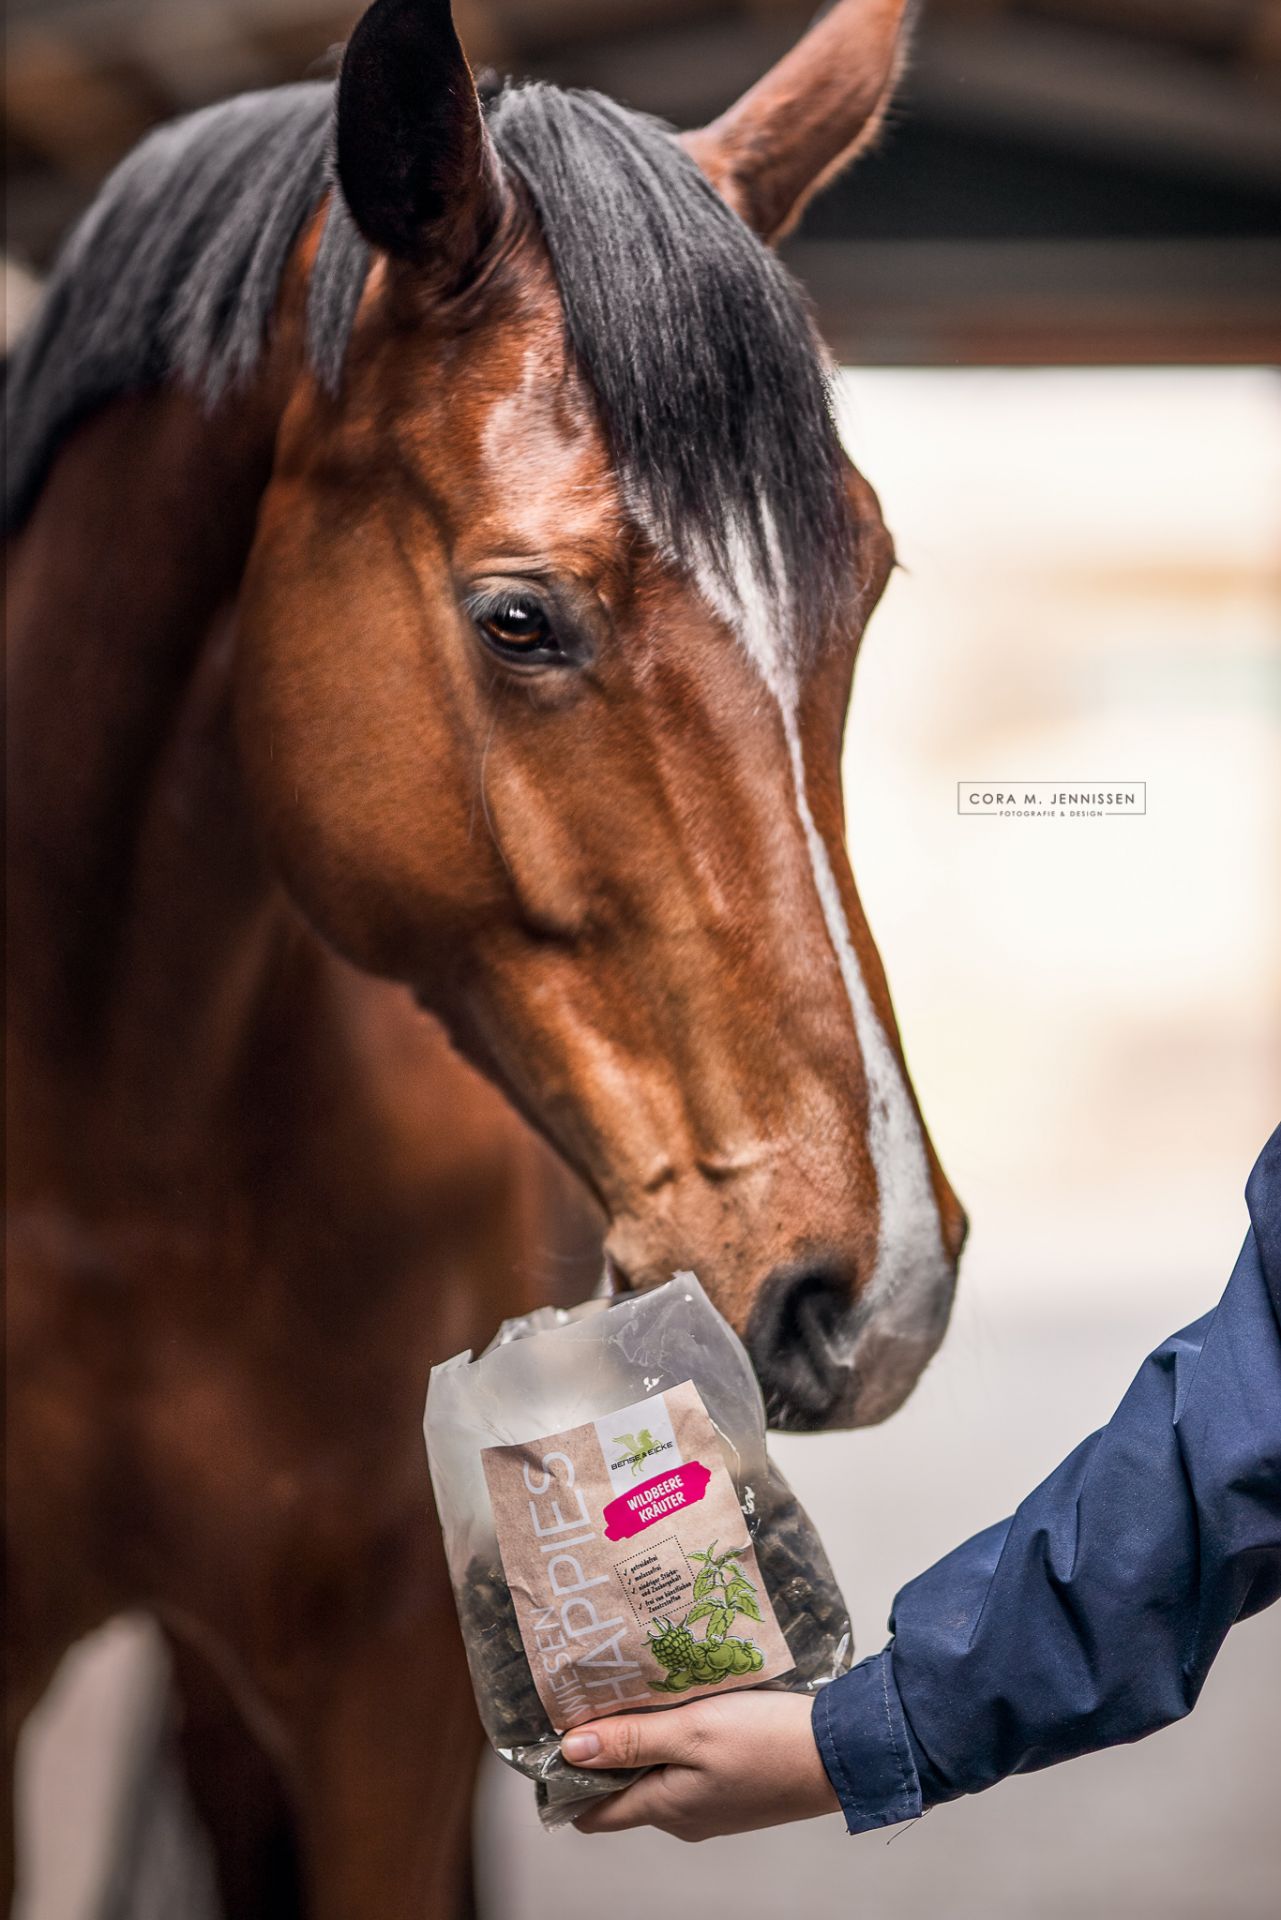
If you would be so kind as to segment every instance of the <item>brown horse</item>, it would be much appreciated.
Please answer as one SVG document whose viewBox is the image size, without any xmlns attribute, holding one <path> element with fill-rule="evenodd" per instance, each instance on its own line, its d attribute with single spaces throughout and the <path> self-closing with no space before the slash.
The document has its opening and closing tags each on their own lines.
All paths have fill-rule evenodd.
<svg viewBox="0 0 1281 1920">
<path fill-rule="evenodd" d="M 121 1609 L 150 1609 L 173 1641 L 193 1790 L 213 1835 L 229 1914 L 391 1920 L 453 1915 L 465 1891 L 467 1815 L 479 1738 L 429 1502 L 418 1428 L 427 1369 L 548 1289 L 581 1290 L 603 1234 L 615 1284 L 644 1287 L 690 1265 L 749 1343 L 775 1424 L 814 1428 L 882 1419 L 907 1394 L 946 1326 L 964 1220 L 923 1132 L 844 849 L 839 754 L 856 646 L 892 562 L 874 495 L 838 450 L 807 312 L 766 245 L 871 130 L 894 78 L 899 4 L 845 0 L 720 122 L 683 140 L 598 98 L 530 87 L 479 101 L 443 0 L 379 0 L 356 29 L 339 79 L 330 189 L 332 89 L 312 86 L 238 101 L 154 134 L 110 182 L 57 269 L 42 317 L 11 365 L 10 739 L 10 1742 L 70 1642 Z"/>
</svg>

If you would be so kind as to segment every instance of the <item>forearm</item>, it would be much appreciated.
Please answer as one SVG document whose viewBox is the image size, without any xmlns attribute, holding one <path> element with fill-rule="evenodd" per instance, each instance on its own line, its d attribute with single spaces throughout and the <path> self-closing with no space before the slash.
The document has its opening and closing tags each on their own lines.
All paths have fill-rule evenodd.
<svg viewBox="0 0 1281 1920">
<path fill-rule="evenodd" d="M 1137 1739 L 1189 1711 L 1229 1626 L 1281 1593 L 1281 1140 L 1273 1137 L 1249 1184 L 1253 1226 L 1220 1307 L 1150 1356 L 1110 1424 L 1079 1447 L 1010 1519 L 971 1540 L 903 1589 L 895 1604 L 891 1647 L 826 1690 L 815 1705 L 814 1732 L 852 1831 L 913 1816 L 924 1807 L 1096 1748 Z"/>
</svg>

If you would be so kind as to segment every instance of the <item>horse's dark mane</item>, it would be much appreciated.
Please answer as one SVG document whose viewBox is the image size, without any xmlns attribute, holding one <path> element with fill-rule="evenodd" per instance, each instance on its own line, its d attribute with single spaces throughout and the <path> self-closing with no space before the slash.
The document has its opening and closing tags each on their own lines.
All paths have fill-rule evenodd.
<svg viewBox="0 0 1281 1920">
<path fill-rule="evenodd" d="M 523 178 L 552 255 L 572 346 L 594 391 L 630 508 L 675 557 L 710 567 L 730 589 L 748 561 L 759 584 L 787 590 L 796 630 L 816 629 L 843 578 L 849 542 L 824 366 L 802 297 L 782 267 L 727 207 L 665 128 L 599 96 L 538 85 L 504 89 L 489 104 L 489 124 L 503 157 Z M 252 370 L 260 355 L 285 264 L 300 229 L 331 183 L 332 86 L 321 82 L 244 96 L 158 129 L 117 168 L 63 250 L 36 321 L 7 363 L 6 519 L 11 527 L 27 514 L 60 443 L 79 418 L 116 395 L 174 378 L 214 403 Z M 308 287 L 308 358 L 326 386 L 337 388 L 369 253 L 336 193 Z"/>
<path fill-rule="evenodd" d="M 326 191 L 333 87 L 320 82 L 248 94 L 158 128 L 119 165 L 62 249 L 34 324 L 13 350 L 6 367 L 6 522 L 11 527 L 26 516 L 65 435 L 83 416 L 112 398 L 174 377 L 213 403 L 257 364 L 286 261 L 303 223 Z M 367 252 L 342 208 L 331 221 L 311 285 L 309 327 L 314 357 L 330 376 L 340 364 L 367 264 Z"/>
</svg>

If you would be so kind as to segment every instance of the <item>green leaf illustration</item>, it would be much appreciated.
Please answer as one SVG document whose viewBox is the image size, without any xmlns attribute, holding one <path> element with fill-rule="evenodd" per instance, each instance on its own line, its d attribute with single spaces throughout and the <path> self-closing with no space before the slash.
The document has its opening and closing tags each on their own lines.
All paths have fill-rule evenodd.
<svg viewBox="0 0 1281 1920">
<path fill-rule="evenodd" d="M 695 1622 L 721 1610 L 721 1603 L 715 1599 L 706 1599 L 691 1609 L 684 1623 L 687 1628 L 692 1626 Z"/>
<path fill-rule="evenodd" d="M 697 1651 L 698 1684 L 713 1685 L 730 1669 L 717 1665 L 713 1672 L 710 1651 L 724 1645 L 737 1616 L 764 1625 L 757 1587 L 740 1562 L 751 1549 L 745 1546 L 727 1549 L 717 1556 L 715 1541 L 706 1550 L 689 1552 L 688 1561 L 703 1563 L 694 1580 L 692 1596 L 694 1603 L 681 1623 L 685 1639 L 691 1639 Z M 739 1647 L 751 1648 L 751 1642 L 728 1642 L 741 1664 L 732 1671 L 743 1672 Z M 708 1623 L 701 1638 L 695 1640 L 690 1629 L 704 1620 Z M 725 1654 L 716 1656 L 718 1662 L 729 1655 Z"/>
<path fill-rule="evenodd" d="M 724 1640 L 732 1623 L 733 1615 L 729 1608 L 719 1604 L 709 1618 L 705 1639 L 708 1646 L 718 1644 Z"/>
<path fill-rule="evenodd" d="M 717 1557 L 716 1564 L 723 1567 L 726 1562 L 735 1559 L 741 1559 L 749 1551 L 748 1547 L 744 1547 L 726 1550 L 723 1554 Z"/>
</svg>

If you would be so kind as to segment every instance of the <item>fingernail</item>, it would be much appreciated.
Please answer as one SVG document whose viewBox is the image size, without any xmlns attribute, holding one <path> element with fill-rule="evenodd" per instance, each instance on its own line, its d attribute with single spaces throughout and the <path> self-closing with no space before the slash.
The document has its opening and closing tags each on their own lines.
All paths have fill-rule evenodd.
<svg viewBox="0 0 1281 1920">
<path fill-rule="evenodd" d="M 596 1733 L 589 1731 L 568 1733 L 561 1741 L 561 1750 L 565 1759 L 574 1764 L 581 1764 L 598 1756 L 601 1750 L 601 1741 Z"/>
</svg>

